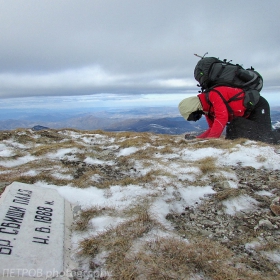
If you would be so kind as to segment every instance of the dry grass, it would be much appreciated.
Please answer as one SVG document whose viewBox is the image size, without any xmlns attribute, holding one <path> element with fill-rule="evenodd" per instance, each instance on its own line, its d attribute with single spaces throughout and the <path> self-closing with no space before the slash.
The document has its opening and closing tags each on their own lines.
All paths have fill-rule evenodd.
<svg viewBox="0 0 280 280">
<path fill-rule="evenodd" d="M 127 159 L 130 159 L 134 161 L 137 160 L 150 160 L 152 155 L 156 154 L 158 151 L 159 150 L 152 146 L 144 149 L 139 150 L 132 154 L 131 156 L 127 157 Z"/>
<path fill-rule="evenodd" d="M 220 149 L 222 149 L 231 150 L 231 149 L 236 147 L 237 144 L 243 145 L 249 140 L 241 138 L 234 140 L 226 140 L 222 139 L 218 138 L 220 139 L 207 139 L 207 141 L 204 140 L 206 139 L 197 139 L 194 141 L 190 141 L 192 142 L 185 141 L 186 144 L 190 144 L 188 146 L 188 148 L 195 149 L 199 149 L 209 147 Z"/>
<path fill-rule="evenodd" d="M 261 162 L 259 163 L 264 162 L 268 159 L 265 157 L 260 155 L 256 157 L 257 162 Z"/>
<path fill-rule="evenodd" d="M 224 190 L 218 192 L 218 193 L 215 194 L 215 197 L 220 201 L 228 199 L 228 198 L 237 197 L 244 194 L 246 192 L 243 190 L 233 188 L 229 188 Z"/>
<path fill-rule="evenodd" d="M 90 171 L 86 172 L 80 177 L 72 181 L 73 185 L 80 188 L 85 188 L 92 185 L 96 186 L 97 188 L 104 189 L 111 187 L 109 186 L 117 185 L 121 186 L 136 185 L 142 185 L 147 183 L 151 183 L 160 175 L 162 171 L 160 170 L 154 169 L 156 170 L 151 170 L 151 171 L 144 175 L 132 176 L 128 174 L 122 177 L 115 178 L 102 173 L 94 170 L 95 171 Z M 97 181 L 93 182 L 91 178 L 92 178 L 93 174 L 98 174 L 102 176 L 102 178 L 99 182 Z"/>
<path fill-rule="evenodd" d="M 68 184 L 69 182 L 69 180 L 64 179 L 54 178 L 49 174 L 39 173 L 41 174 L 35 175 L 37 176 L 29 175 L 23 175 L 15 176 L 12 181 L 15 181 L 24 183 L 29 184 L 33 184 L 37 182 L 43 182 L 59 186 L 63 186 Z"/>
<path fill-rule="evenodd" d="M 60 186 L 68 184 L 69 180 L 54 177 L 54 171 L 57 170 L 61 173 L 66 172 L 59 162 L 55 162 L 51 160 L 45 159 L 41 160 L 39 159 L 20 165 L 15 168 L 0 168 L 0 170 L 7 170 L 7 171 L 11 170 L 13 172 L 9 172 L 0 174 L 0 180 L 10 182 L 16 181 L 24 183 L 32 184 L 39 181 L 43 181 L 52 184 L 56 184 Z M 28 175 L 29 171 L 34 171 L 34 174 Z"/>
<path fill-rule="evenodd" d="M 143 250 L 137 254 L 134 258 L 140 264 L 137 269 L 138 275 L 145 275 L 145 279 L 190 279 L 192 275 L 199 274 L 207 278 L 219 280 L 235 280 L 239 277 L 246 277 L 246 279 L 263 279 L 260 275 L 254 274 L 244 270 L 242 271 L 230 265 L 230 261 L 233 253 L 225 247 L 215 242 L 212 242 L 208 240 L 199 239 L 195 240 L 191 243 L 186 243 L 185 241 L 172 238 L 161 238 L 153 242 L 147 242 L 145 245 Z"/>
<path fill-rule="evenodd" d="M 13 133 L 9 131 L 0 131 L 0 141 L 6 140 L 10 139 L 13 135 Z"/>
<path fill-rule="evenodd" d="M 247 279 L 256 280 L 273 279 L 251 269 L 245 268 L 243 269 L 235 267 L 232 252 L 224 246 L 216 242 L 205 239 L 195 239 L 191 243 L 175 238 L 164 238 L 159 237 L 154 240 L 140 242 L 141 238 L 146 235 L 153 224 L 148 215 L 146 215 L 122 224 L 114 229 L 108 229 L 106 233 L 102 233 L 94 238 L 84 240 L 81 244 L 82 253 L 93 257 L 100 253 L 103 249 L 108 252 L 106 260 L 106 267 L 112 275 L 112 279 L 147 279 L 151 280 L 166 279 L 190 279 L 194 275 L 200 275 L 205 279 L 226 280 Z M 135 242 L 139 245 L 133 250 Z M 96 268 L 96 264 L 92 263 L 92 266 Z"/>
<path fill-rule="evenodd" d="M 280 244 L 277 242 L 273 240 L 269 241 L 268 239 L 266 244 L 259 245 L 255 247 L 255 250 L 260 251 L 265 251 L 280 250 Z"/>
<path fill-rule="evenodd" d="M 216 164 L 216 158 L 214 157 L 206 157 L 204 158 L 193 162 L 193 165 L 199 167 L 200 171 L 201 169 L 202 174 L 213 173 L 217 172 L 218 170 Z"/>
<path fill-rule="evenodd" d="M 137 183 L 138 181 L 139 183 L 138 179 L 137 179 L 130 177 L 126 177 L 122 179 L 118 179 L 114 180 L 112 179 L 107 180 L 103 180 L 100 182 L 95 182 L 94 184 L 97 188 L 101 189 L 105 189 L 110 188 L 110 186 L 114 185 L 125 186 Z M 81 183 L 80 185 L 77 181 L 76 184 L 79 187 L 81 187 Z"/>
<path fill-rule="evenodd" d="M 147 211 L 142 211 L 144 212 L 139 213 L 137 217 L 121 224 L 114 228 L 108 228 L 105 232 L 101 233 L 95 237 L 86 239 L 81 241 L 80 245 L 82 254 L 89 255 L 93 256 L 102 251 L 103 249 L 108 250 L 113 250 L 112 254 L 116 254 L 118 252 L 122 255 L 128 252 L 132 245 L 134 239 L 142 237 L 145 232 L 146 234 L 155 222 L 151 219 Z M 113 263 L 119 260 L 112 258 Z"/>
<path fill-rule="evenodd" d="M 113 208 L 105 207 L 96 207 L 98 206 L 82 211 L 81 212 L 78 219 L 74 221 L 73 228 L 73 230 L 80 231 L 84 231 L 86 230 L 88 226 L 88 222 L 93 218 L 100 215 L 106 211 L 106 212 L 110 211 L 114 211 L 114 209 Z"/>
<path fill-rule="evenodd" d="M 121 139 L 118 140 L 118 144 L 120 147 L 120 148 L 137 147 L 135 148 L 143 147 L 143 143 L 144 145 L 151 142 L 150 136 L 149 138 L 148 135 L 144 135 L 143 137 L 136 136 L 128 137 L 128 136 L 123 139 L 123 141 L 120 141 Z"/>
<path fill-rule="evenodd" d="M 120 147 L 120 148 L 135 147 L 141 148 L 145 145 L 149 144 L 154 147 L 167 146 L 175 146 L 176 140 L 176 138 L 168 135 L 157 135 L 150 133 L 143 133 L 125 132 L 122 132 L 114 134 L 114 139 L 115 137 L 116 141 Z"/>
<path fill-rule="evenodd" d="M 174 148 L 170 145 L 168 145 L 164 146 L 165 147 L 159 149 L 159 153 L 164 155 L 167 154 L 172 154 L 174 152 Z"/>
<path fill-rule="evenodd" d="M 0 188 L 0 197 L 1 195 L 5 190 L 4 186 L 3 188 Z"/>
<path fill-rule="evenodd" d="M 66 141 L 68 142 L 56 143 L 50 145 L 50 143 L 44 144 L 46 145 L 41 145 L 33 149 L 31 154 L 35 156 L 41 156 L 45 155 L 49 153 L 53 153 L 59 150 L 60 149 L 70 149 L 74 150 L 75 149 L 79 149 L 83 150 L 85 147 L 73 141 Z"/>
</svg>

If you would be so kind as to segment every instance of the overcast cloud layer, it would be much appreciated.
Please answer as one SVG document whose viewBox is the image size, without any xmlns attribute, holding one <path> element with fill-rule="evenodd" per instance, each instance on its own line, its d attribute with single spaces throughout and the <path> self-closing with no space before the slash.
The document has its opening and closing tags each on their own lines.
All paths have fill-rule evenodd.
<svg viewBox="0 0 280 280">
<path fill-rule="evenodd" d="M 168 93 L 173 94 L 197 92 L 196 82 L 193 77 L 193 70 L 198 60 L 194 53 L 202 55 L 206 52 L 211 56 L 230 59 L 235 63 L 240 63 L 246 68 L 252 66 L 261 73 L 264 79 L 264 91 L 277 93 L 280 89 L 280 1 L 240 0 L 231 1 L 211 0 L 78 0 L 0 0 L 0 33 L 1 37 L 0 52 L 0 98 L 34 96 L 85 95 L 109 93 L 114 94 L 147 94 Z"/>
</svg>

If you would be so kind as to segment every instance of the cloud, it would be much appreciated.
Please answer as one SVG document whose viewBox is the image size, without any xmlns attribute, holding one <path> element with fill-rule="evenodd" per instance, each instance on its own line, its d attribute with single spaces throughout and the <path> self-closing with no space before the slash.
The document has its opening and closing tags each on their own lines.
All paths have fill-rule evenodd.
<svg viewBox="0 0 280 280">
<path fill-rule="evenodd" d="M 136 107 L 177 107 L 178 103 L 183 99 L 186 98 L 186 94 L 161 94 L 160 96 L 157 94 L 141 94 L 137 95 L 117 94 L 93 94 L 91 95 L 69 96 L 39 96 L 27 97 L 7 98 L 1 99 L 1 109 L 15 109 L 19 111 L 28 109 L 28 111 L 34 109 L 51 110 L 61 111 L 68 110 L 77 110 L 81 112 L 86 111 L 90 111 L 105 107 L 109 108 Z"/>
<path fill-rule="evenodd" d="M 23 1 L 13 0 L 0 0 L 1 8 L 0 83 L 0 97 L 58 95 L 84 95 L 106 93 L 120 94 L 177 93 L 192 91 L 196 93 L 196 82 L 193 77 L 193 70 L 198 60 L 193 53 L 204 54 L 207 50 L 209 55 L 230 59 L 235 63 L 243 64 L 245 68 L 253 66 L 263 75 L 265 88 L 274 89 L 279 86 L 280 66 L 280 40 L 279 17 L 280 1 L 276 0 L 267 1 L 241 0 L 232 1 L 204 0 L 197 2 L 176 0 L 172 1 L 166 0 L 141 1 L 131 0 L 79 0 L 27 0 Z"/>
<path fill-rule="evenodd" d="M 49 95 L 74 95 L 94 93 L 119 93 L 135 93 L 148 92 L 150 91 L 155 92 L 159 91 L 163 92 L 172 90 L 185 91 L 188 86 L 195 86 L 194 80 L 170 78 L 154 80 L 154 77 L 163 76 L 163 73 L 156 73 L 126 74 L 108 73 L 99 66 L 96 65 L 91 67 L 85 67 L 77 69 L 64 70 L 59 72 L 41 73 L 4 73 L 0 74 L 0 83 L 4 97 L 6 92 L 9 97 L 22 95 L 26 96 Z"/>
<path fill-rule="evenodd" d="M 9 88 L 13 86 L 20 89 L 38 89 L 38 90 L 47 88 L 51 89 L 68 88 L 81 88 L 94 86 L 98 87 L 99 86 L 115 84 L 121 80 L 125 77 L 115 75 L 111 75 L 103 70 L 98 66 L 94 66 L 92 67 L 84 67 L 79 69 L 75 69 L 65 70 L 59 72 L 41 73 L 35 73 L 17 74 L 19 73 L 11 74 L 0 74 L 0 80 L 2 87 Z"/>
</svg>

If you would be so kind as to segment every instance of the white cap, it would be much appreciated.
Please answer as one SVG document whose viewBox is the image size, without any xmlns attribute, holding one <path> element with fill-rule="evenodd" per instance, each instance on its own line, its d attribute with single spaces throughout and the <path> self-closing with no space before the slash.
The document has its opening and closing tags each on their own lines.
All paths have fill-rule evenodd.
<svg viewBox="0 0 280 280">
<path fill-rule="evenodd" d="M 184 99 L 179 103 L 178 107 L 181 114 L 184 118 L 185 119 L 187 120 L 189 116 L 192 112 L 194 112 L 198 110 L 203 110 L 200 100 L 198 96 L 192 96 L 194 97 L 189 97 Z"/>
</svg>

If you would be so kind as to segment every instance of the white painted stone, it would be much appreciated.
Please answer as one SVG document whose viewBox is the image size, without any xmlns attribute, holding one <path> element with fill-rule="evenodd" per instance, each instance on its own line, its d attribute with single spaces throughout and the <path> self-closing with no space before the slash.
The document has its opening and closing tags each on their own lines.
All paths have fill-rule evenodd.
<svg viewBox="0 0 280 280">
<path fill-rule="evenodd" d="M 6 188 L 0 199 L 0 279 L 9 278 L 20 279 L 20 277 L 27 277 L 42 278 L 57 276 L 65 269 L 64 243 L 65 233 L 65 200 L 53 189 L 41 188 L 26 184 L 15 182 Z"/>
</svg>

